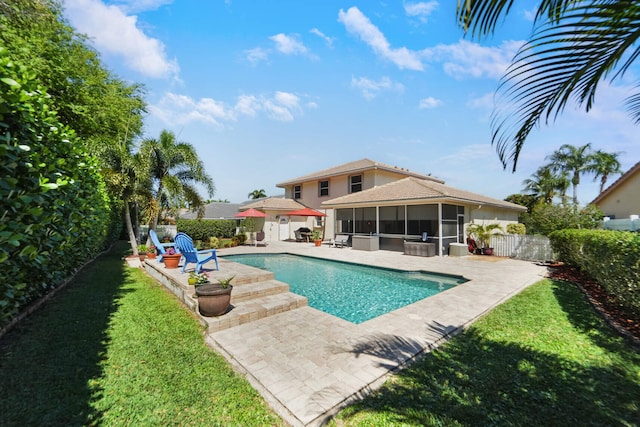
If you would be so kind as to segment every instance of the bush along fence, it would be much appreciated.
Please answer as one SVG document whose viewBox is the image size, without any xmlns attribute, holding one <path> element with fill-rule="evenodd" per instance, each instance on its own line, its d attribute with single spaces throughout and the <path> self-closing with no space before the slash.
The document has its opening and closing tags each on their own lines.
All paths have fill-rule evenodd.
<svg viewBox="0 0 640 427">
<path fill-rule="evenodd" d="M 558 230 L 550 235 L 551 243 L 559 260 L 577 268 L 595 280 L 610 294 L 616 297 L 622 306 L 636 316 L 640 318 L 640 234 L 630 232 L 606 230 L 574 230 Z"/>
</svg>

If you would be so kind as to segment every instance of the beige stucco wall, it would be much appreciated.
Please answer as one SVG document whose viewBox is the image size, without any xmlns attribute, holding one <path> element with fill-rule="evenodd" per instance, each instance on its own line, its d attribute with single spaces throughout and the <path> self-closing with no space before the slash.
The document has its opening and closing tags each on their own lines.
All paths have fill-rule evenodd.
<svg viewBox="0 0 640 427">
<path fill-rule="evenodd" d="M 630 215 L 640 215 L 640 171 L 633 176 L 629 177 L 609 194 L 604 197 L 597 205 L 600 210 L 602 210 L 605 216 L 615 217 L 617 219 L 628 219 Z"/>
</svg>

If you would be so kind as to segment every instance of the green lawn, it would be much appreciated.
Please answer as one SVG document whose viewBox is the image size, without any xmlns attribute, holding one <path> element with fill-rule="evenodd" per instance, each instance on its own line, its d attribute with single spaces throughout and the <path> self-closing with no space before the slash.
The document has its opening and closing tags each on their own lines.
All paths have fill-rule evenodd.
<svg viewBox="0 0 640 427">
<path fill-rule="evenodd" d="M 521 293 L 477 322 L 469 329 L 397 375 L 377 392 L 361 402 L 342 411 L 334 425 L 347 426 L 357 425 L 374 426 L 404 425 L 455 426 L 640 426 L 640 357 L 596 315 L 574 285 L 544 280 Z"/>
<path fill-rule="evenodd" d="M 59 426 L 99 425 L 153 426 L 181 425 L 215 426 L 249 426 L 284 425 L 246 380 L 234 373 L 226 361 L 204 344 L 201 327 L 192 315 L 169 293 L 138 269 L 127 268 L 121 259 L 126 249 L 120 244 L 116 249 L 84 270 L 74 282 L 6 337 L 0 346 L 0 403 L 0 425 L 23 426 L 34 425 Z"/>
<path fill-rule="evenodd" d="M 202 328 L 191 314 L 175 298 L 138 269 L 126 268 L 121 259 L 126 249 L 123 244 L 91 265 L 69 286 L 0 342 L 0 426 L 44 425 L 51 426 L 97 425 L 158 426 L 163 425 L 230 426 L 261 426 L 284 425 L 243 378 L 234 373 L 226 361 L 203 343 Z M 341 412 L 333 425 L 391 426 L 398 425 L 476 426 L 480 425 L 517 426 L 524 425 L 625 426 L 640 425 L 640 356 L 609 330 L 572 285 L 544 280 L 491 312 L 468 330 L 389 380 L 378 392 Z"/>
</svg>

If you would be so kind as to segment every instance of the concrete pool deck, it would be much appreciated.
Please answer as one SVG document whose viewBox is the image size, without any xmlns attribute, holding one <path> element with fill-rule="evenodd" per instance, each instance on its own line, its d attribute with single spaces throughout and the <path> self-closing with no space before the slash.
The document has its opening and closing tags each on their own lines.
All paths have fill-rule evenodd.
<svg viewBox="0 0 640 427">
<path fill-rule="evenodd" d="M 240 302 L 232 311 L 219 318 L 201 318 L 209 327 L 205 333 L 205 341 L 224 356 L 238 372 L 242 373 L 281 417 L 292 426 L 315 426 L 324 424 L 340 409 L 377 388 L 395 371 L 462 330 L 490 310 L 544 277 L 548 269 L 530 262 L 482 256 L 450 257 L 418 257 L 390 251 L 360 251 L 349 248 L 316 247 L 311 243 L 273 242 L 266 247 L 243 246 L 218 250 L 221 271 L 214 274 L 223 276 L 235 274 L 241 282 L 243 275 L 252 275 L 252 268 L 225 260 L 224 255 L 247 253 L 289 253 L 412 271 L 420 270 L 462 276 L 470 281 L 436 295 L 357 325 L 309 307 L 299 299 L 289 303 L 288 311 L 272 312 L 266 317 L 249 319 Z M 167 270 L 151 261 L 144 265 L 150 273 L 186 283 L 188 274 L 182 275 L 179 269 Z M 265 277 L 248 280 L 258 285 L 272 281 Z M 267 294 L 264 298 L 282 298 Z M 248 321 L 240 323 L 243 314 Z M 217 327 L 226 320 L 225 328 Z M 187 297 L 187 304 L 196 311 Z"/>
</svg>

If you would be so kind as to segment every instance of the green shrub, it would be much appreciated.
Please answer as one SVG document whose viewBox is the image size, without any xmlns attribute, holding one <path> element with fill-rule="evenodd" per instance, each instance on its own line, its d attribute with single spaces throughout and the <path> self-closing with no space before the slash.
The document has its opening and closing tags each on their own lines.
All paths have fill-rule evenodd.
<svg viewBox="0 0 640 427">
<path fill-rule="evenodd" d="M 542 204 L 537 206 L 529 213 L 525 214 L 522 221 L 530 234 L 541 234 L 547 236 L 554 231 L 566 229 L 594 229 L 598 227 L 604 214 L 595 206 L 591 205 L 579 210 L 572 206 L 550 205 Z"/>
<path fill-rule="evenodd" d="M 108 237 L 114 232 L 108 197 L 95 160 L 87 154 L 83 144 L 68 127 L 62 125 L 45 90 L 36 84 L 34 73 L 10 59 L 7 50 L 0 46 L 0 145 L 0 216 L 0 278 L 0 325 L 4 325 L 25 306 L 51 289 L 57 287 L 86 261 L 106 247 Z"/>
<path fill-rule="evenodd" d="M 517 234 L 522 235 L 526 234 L 526 227 L 524 224 L 520 223 L 512 223 L 507 225 L 506 230 L 508 234 Z"/>
<path fill-rule="evenodd" d="M 577 230 L 573 229 L 554 232 L 549 236 L 554 250 L 560 260 L 572 266 L 576 267 L 599 283 L 609 293 L 615 296 L 622 305 L 636 315 L 640 317 L 640 234 L 636 233 L 610 230 Z"/>
<path fill-rule="evenodd" d="M 195 240 L 202 240 L 208 242 L 211 237 L 226 238 L 230 238 L 234 236 L 236 228 L 236 220 L 193 220 L 179 219 L 176 224 L 178 231 L 186 233 Z"/>
</svg>

